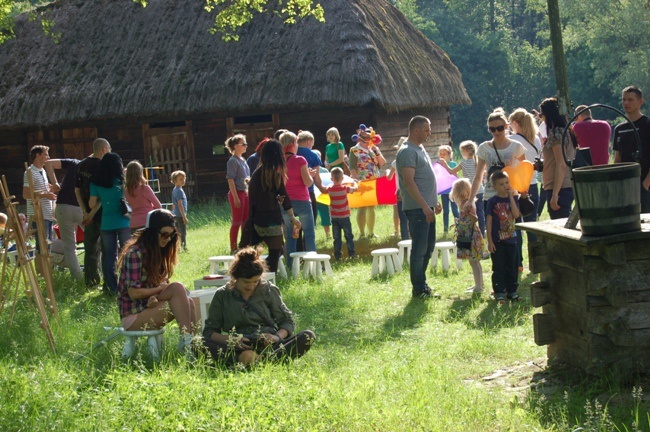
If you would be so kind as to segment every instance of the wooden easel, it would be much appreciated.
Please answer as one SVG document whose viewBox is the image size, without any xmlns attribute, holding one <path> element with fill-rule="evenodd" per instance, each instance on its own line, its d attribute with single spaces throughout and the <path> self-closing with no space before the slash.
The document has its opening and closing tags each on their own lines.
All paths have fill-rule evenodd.
<svg viewBox="0 0 650 432">
<path fill-rule="evenodd" d="M 16 207 L 17 203 L 12 201 L 16 196 L 10 195 L 5 176 L 3 175 L 0 189 L 9 219 L 8 229 L 15 237 L 17 252 L 17 256 L 16 267 L 13 271 L 10 279 L 12 282 L 16 273 L 16 268 L 20 268 L 15 291 L 16 294 L 21 281 L 25 282 L 25 287 L 27 294 L 32 296 L 36 304 L 41 320 L 40 325 L 45 332 L 50 347 L 53 353 L 55 353 L 54 337 L 48 320 L 46 304 L 42 296 L 33 261 L 29 259 L 29 251 L 26 246 L 25 235 L 21 227 Z M 6 259 L 4 259 L 7 253 L 3 253 L 2 272 L 0 290 L 6 285 L 4 284 L 7 267 Z M 50 308 L 56 317 L 56 306 L 52 290 L 51 297 L 48 298 Z M 44 239 L 45 236 L 42 224 L 42 213 L 40 213 L 40 202 L 39 200 L 38 213 L 41 217 L 41 226 L 40 233 Z M 29 182 L 33 193 L 33 183 L 30 175 L 28 175 Z M 47 242 L 41 242 L 42 249 L 47 250 Z M 6 297 L 1 290 L 0 297 L 4 305 L 5 297 Z M 16 303 L 14 300 L 14 305 L 12 311 L 12 318 Z M 9 235 L 5 235 L 6 240 Z M 45 257 L 49 262 L 49 257 Z M 7 246 L 5 242 L 5 251 Z"/>
<path fill-rule="evenodd" d="M 55 318 L 58 320 L 58 311 L 55 299 L 53 278 L 48 243 L 48 239 L 46 234 L 40 198 L 38 198 L 38 193 L 34 188 L 33 174 L 26 162 L 25 167 L 30 188 L 33 211 L 34 213 L 33 217 L 36 223 L 36 234 L 38 237 L 38 244 L 42 246 L 37 250 L 35 258 L 40 264 L 46 284 L 46 295 Z"/>
</svg>

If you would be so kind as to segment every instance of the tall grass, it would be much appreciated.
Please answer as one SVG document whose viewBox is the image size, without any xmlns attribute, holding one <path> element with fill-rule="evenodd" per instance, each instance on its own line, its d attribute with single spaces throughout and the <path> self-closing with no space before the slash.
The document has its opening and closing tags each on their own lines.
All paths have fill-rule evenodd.
<svg viewBox="0 0 650 432">
<path fill-rule="evenodd" d="M 442 299 L 425 301 L 411 299 L 408 271 L 390 277 L 370 278 L 369 250 L 394 244 L 397 240 L 387 234 L 367 242 L 357 242 L 357 250 L 365 259 L 333 263 L 335 277 L 322 281 L 278 280 L 285 302 L 295 312 L 298 329 L 312 328 L 319 338 L 310 353 L 290 364 L 263 363 L 247 371 L 214 367 L 203 361 L 190 365 L 175 349 L 179 331 L 172 324 L 165 334 L 166 346 L 161 361 L 155 365 L 142 345 L 135 359 L 126 362 L 120 355 L 122 340 L 115 340 L 89 353 L 92 346 L 110 334 L 104 328 L 119 325 L 115 299 L 76 284 L 66 272 L 56 272 L 57 301 L 60 313 L 60 326 L 52 320 L 57 347 L 56 356 L 50 353 L 35 310 L 21 294 L 11 328 L 7 308 L 0 316 L 0 431 L 73 430 L 149 430 L 360 431 L 431 430 L 435 431 L 508 430 L 650 430 L 647 407 L 642 394 L 643 379 L 639 378 L 634 389 L 614 376 L 590 377 L 562 368 L 544 369 L 545 348 L 534 345 L 527 286 L 535 279 L 525 271 L 520 291 L 526 300 L 520 304 L 499 306 L 492 301 L 464 294 L 464 289 L 474 283 L 468 266 L 444 274 L 439 267 L 428 274 L 430 284 L 441 294 Z M 188 285 L 208 272 L 208 256 L 229 253 L 227 204 L 210 202 L 191 207 L 187 254 L 183 253 L 174 278 Z M 379 208 L 377 233 L 393 233 L 391 208 Z M 331 254 L 332 248 L 319 226 L 317 241 L 319 249 Z M 489 281 L 489 261 L 484 261 L 485 277 Z"/>
</svg>

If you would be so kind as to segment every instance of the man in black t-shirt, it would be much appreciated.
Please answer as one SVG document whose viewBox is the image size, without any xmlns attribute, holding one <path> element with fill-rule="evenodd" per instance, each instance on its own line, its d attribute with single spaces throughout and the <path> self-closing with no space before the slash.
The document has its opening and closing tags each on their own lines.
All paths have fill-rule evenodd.
<svg viewBox="0 0 650 432">
<path fill-rule="evenodd" d="M 101 241 L 101 207 L 93 216 L 89 205 L 90 189 L 90 185 L 93 175 L 98 169 L 100 161 L 105 154 L 111 152 L 111 147 L 108 141 L 102 138 L 98 138 L 93 143 L 93 154 L 81 161 L 77 168 L 75 183 L 75 193 L 79 206 L 83 212 L 84 236 L 84 275 L 86 286 L 91 287 L 96 287 L 101 282 L 101 273 L 100 275 L 102 246 Z"/>
<path fill-rule="evenodd" d="M 641 142 L 640 145 L 642 152 L 641 160 L 637 161 L 641 164 L 641 213 L 650 213 L 650 118 L 642 114 L 640 110 L 644 102 L 641 90 L 634 86 L 629 86 L 624 89 L 622 93 L 622 105 L 627 117 L 631 120 L 638 131 Z M 637 162 L 636 157 L 636 152 L 638 148 L 636 137 L 632 126 L 628 121 L 615 126 L 614 133 L 613 149 L 615 153 L 614 163 L 627 162 Z"/>
</svg>

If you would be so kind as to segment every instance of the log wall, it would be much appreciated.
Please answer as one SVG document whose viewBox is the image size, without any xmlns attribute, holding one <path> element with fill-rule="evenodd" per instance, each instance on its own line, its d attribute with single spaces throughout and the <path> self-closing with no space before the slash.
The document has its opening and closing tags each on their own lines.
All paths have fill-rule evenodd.
<svg viewBox="0 0 650 432">
<path fill-rule="evenodd" d="M 534 340 L 540 345 L 548 345 L 547 351 L 549 360 L 574 365 L 589 371 L 608 367 L 614 367 L 632 372 L 646 371 L 650 363 L 650 214 L 642 215 L 643 221 L 641 231 L 610 236 L 596 237 L 583 236 L 579 231 L 562 228 L 564 220 L 517 224 L 520 228 L 537 234 L 538 242 L 530 245 L 529 252 L 531 271 L 541 274 L 541 280 L 531 287 L 532 306 L 542 307 L 542 313 L 534 316 Z"/>
</svg>

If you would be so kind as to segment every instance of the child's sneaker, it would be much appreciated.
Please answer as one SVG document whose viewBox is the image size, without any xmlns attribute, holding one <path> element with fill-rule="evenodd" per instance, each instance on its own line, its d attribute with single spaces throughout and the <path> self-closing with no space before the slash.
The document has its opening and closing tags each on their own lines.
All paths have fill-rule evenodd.
<svg viewBox="0 0 650 432">
<path fill-rule="evenodd" d="M 497 304 L 505 304 L 506 298 L 506 297 L 505 293 L 495 293 L 494 296 L 495 300 L 499 303 Z"/>
<path fill-rule="evenodd" d="M 507 295 L 508 300 L 515 302 L 518 302 L 523 300 L 516 292 L 515 293 L 511 293 Z"/>
</svg>

